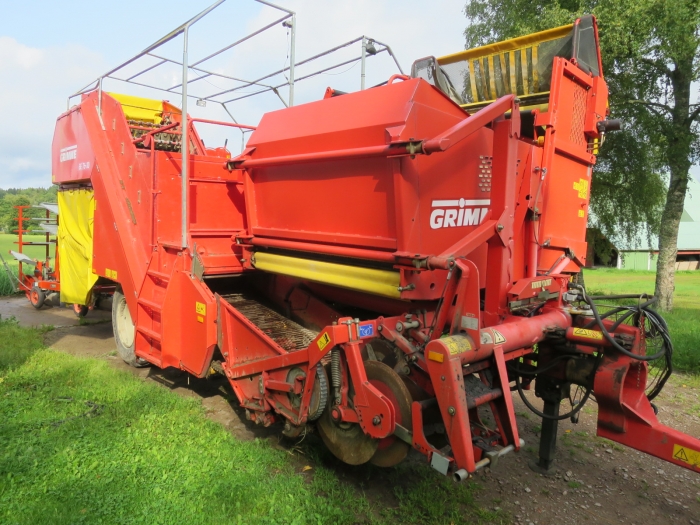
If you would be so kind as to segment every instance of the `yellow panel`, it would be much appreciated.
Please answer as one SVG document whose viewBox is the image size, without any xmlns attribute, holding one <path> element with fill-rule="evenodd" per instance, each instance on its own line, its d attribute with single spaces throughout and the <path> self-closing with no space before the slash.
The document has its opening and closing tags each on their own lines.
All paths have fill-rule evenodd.
<svg viewBox="0 0 700 525">
<path fill-rule="evenodd" d="M 569 34 L 573 29 L 573 24 L 563 26 L 524 36 L 499 42 L 492 44 L 444 56 L 437 59 L 440 65 L 444 65 L 465 60 L 483 57 L 507 51 L 511 51 L 526 47 L 537 45 L 544 42 L 561 38 Z"/>
<path fill-rule="evenodd" d="M 254 265 L 258 269 L 270 272 L 299 278 L 389 297 L 399 298 L 400 277 L 399 272 L 358 267 L 279 255 L 262 252 L 256 252 Z"/>
<path fill-rule="evenodd" d="M 490 89 L 489 98 L 494 99 L 498 97 L 496 85 L 496 73 L 494 63 L 494 57 L 489 55 L 488 59 L 488 63 L 489 81 Z"/>
<path fill-rule="evenodd" d="M 58 191 L 59 222 L 57 235 L 58 239 L 58 249 L 60 260 L 60 293 L 62 302 L 85 305 L 89 303 L 89 296 L 92 288 L 99 277 L 92 272 L 93 244 L 93 227 L 95 204 L 93 191 L 88 189 Z"/>
<path fill-rule="evenodd" d="M 537 46 L 532 46 L 532 59 L 533 81 L 533 89 L 535 92 L 539 91 L 539 87 L 538 64 L 538 50 Z"/>
<path fill-rule="evenodd" d="M 473 61 L 468 61 L 469 66 L 470 82 L 472 93 L 473 101 L 478 103 L 479 99 L 476 76 L 475 71 L 475 65 Z"/>
<path fill-rule="evenodd" d="M 510 78 L 510 92 L 515 93 L 517 92 L 517 77 L 515 56 L 515 52 L 509 52 Z"/>
<path fill-rule="evenodd" d="M 527 49 L 524 48 L 520 50 L 521 54 L 521 67 L 523 82 L 523 91 L 524 95 L 529 95 L 529 81 L 528 66 L 527 53 Z"/>
<path fill-rule="evenodd" d="M 121 105 L 127 120 L 135 120 L 157 124 L 161 124 L 163 109 L 163 101 L 150 99 L 128 95 L 113 93 L 108 94 L 117 100 Z"/>
</svg>

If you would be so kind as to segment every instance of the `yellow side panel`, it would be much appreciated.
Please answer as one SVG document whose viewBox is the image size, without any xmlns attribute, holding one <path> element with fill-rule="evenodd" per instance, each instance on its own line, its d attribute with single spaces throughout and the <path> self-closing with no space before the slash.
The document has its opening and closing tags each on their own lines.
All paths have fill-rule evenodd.
<svg viewBox="0 0 700 525">
<path fill-rule="evenodd" d="M 260 270 L 299 278 L 389 297 L 399 298 L 400 277 L 399 272 L 358 267 L 271 254 L 263 252 L 256 252 L 254 266 Z"/>
<path fill-rule="evenodd" d="M 88 189 L 58 191 L 59 220 L 58 231 L 58 249 L 60 260 L 60 293 L 62 302 L 84 305 L 88 303 L 90 291 L 99 277 L 92 273 L 93 241 L 93 227 L 95 204 L 93 191 Z"/>
<path fill-rule="evenodd" d="M 163 109 L 163 101 L 115 93 L 109 93 L 109 95 L 118 101 L 121 105 L 127 120 L 135 120 L 157 124 L 161 124 Z"/>
</svg>

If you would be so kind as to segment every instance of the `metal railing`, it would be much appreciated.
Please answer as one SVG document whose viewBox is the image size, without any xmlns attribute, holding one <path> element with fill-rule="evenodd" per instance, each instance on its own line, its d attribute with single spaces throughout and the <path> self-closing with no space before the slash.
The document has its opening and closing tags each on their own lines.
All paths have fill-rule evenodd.
<svg viewBox="0 0 700 525">
<path fill-rule="evenodd" d="M 121 82 L 181 96 L 182 144 L 189 145 L 188 100 L 195 99 L 200 106 L 208 102 L 219 104 L 235 124 L 239 124 L 227 105 L 240 100 L 270 92 L 274 93 L 286 107 L 294 106 L 294 92 L 296 83 L 356 62 L 361 62 L 361 89 L 365 89 L 365 64 L 368 56 L 375 56 L 385 52 L 391 56 L 399 71 L 404 73 L 390 46 L 372 38 L 362 36 L 298 62 L 296 60 L 296 13 L 265 0 L 254 1 L 282 12 L 283 16 L 249 34 L 194 62 L 189 61 L 189 29 L 227 0 L 218 0 L 211 5 L 131 58 L 109 71 L 68 97 L 67 105 L 70 110 L 71 100 L 89 92 L 98 91 L 98 115 L 102 116 L 102 91 L 106 80 Z M 281 24 L 289 30 L 289 65 L 253 80 L 249 80 L 213 71 L 206 67 L 206 63 L 225 52 Z M 312 62 L 348 47 L 361 41 L 361 55 L 318 70 L 297 78 L 295 74 L 295 68 Z M 187 172 L 189 148 L 183 146 L 181 169 L 181 202 L 182 225 L 181 247 L 187 248 L 188 177 Z M 165 65 L 174 65 L 182 68 L 180 83 L 167 87 L 143 81 L 142 76 Z M 191 89 L 193 84 L 211 78 L 217 78 L 238 83 L 236 86 L 207 95 L 203 94 L 195 95 Z M 165 57 L 154 51 L 181 35 L 183 35 L 182 61 Z M 147 66 L 135 73 L 125 77 L 117 74 L 143 58 L 155 59 L 156 63 Z M 243 146 L 245 133 L 252 131 L 250 126 L 239 126 Z M 288 85 L 288 96 L 286 101 L 279 90 Z M 286 77 L 284 82 L 274 82 L 274 77 L 282 75 Z M 240 91 L 250 87 L 259 88 L 247 93 Z M 188 78 L 190 70 L 198 75 L 192 79 Z"/>
</svg>

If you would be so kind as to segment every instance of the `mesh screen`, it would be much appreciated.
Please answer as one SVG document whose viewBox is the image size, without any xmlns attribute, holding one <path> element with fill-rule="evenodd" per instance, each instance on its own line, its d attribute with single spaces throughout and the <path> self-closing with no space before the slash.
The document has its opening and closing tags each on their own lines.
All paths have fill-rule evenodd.
<svg viewBox="0 0 700 525">
<path fill-rule="evenodd" d="M 493 100 L 508 94 L 514 94 L 521 96 L 550 91 L 550 86 L 553 60 L 555 56 L 572 58 L 572 33 L 564 37 L 513 50 L 446 64 L 440 66 L 456 92 L 465 103 L 475 103 Z"/>
</svg>

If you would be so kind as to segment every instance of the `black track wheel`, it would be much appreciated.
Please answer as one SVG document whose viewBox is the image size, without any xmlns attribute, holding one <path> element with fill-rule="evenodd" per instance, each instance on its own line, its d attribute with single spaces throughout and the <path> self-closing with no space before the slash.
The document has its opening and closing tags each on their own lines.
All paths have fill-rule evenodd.
<svg viewBox="0 0 700 525">
<path fill-rule="evenodd" d="M 328 379 L 324 368 L 320 364 L 316 366 L 315 372 L 316 376 L 309 405 L 308 421 L 315 421 L 320 417 L 327 406 L 328 400 Z M 294 367 L 287 373 L 287 383 L 294 383 L 298 377 L 307 375 L 303 368 Z M 301 402 L 302 394 L 295 394 L 290 392 L 288 395 L 290 403 L 293 408 L 299 409 Z"/>
<path fill-rule="evenodd" d="M 121 290 L 114 291 L 112 310 L 112 319 L 113 331 L 119 356 L 128 364 L 138 368 L 148 366 L 148 362 L 136 356 L 134 348 L 135 344 L 135 327 L 125 298 Z"/>
<path fill-rule="evenodd" d="M 33 286 L 29 293 L 29 298 L 30 302 L 34 308 L 39 309 L 43 306 L 46 298 L 46 296 L 43 290 L 37 286 Z"/>
<path fill-rule="evenodd" d="M 385 364 L 377 361 L 369 361 L 364 363 L 369 382 L 387 398 L 393 404 L 397 423 L 411 431 L 412 425 L 411 405 L 413 400 L 409 390 L 400 376 L 391 368 Z M 370 460 L 372 464 L 382 467 L 392 467 L 401 462 L 407 455 L 412 446 L 392 435 L 380 440 L 376 451 Z"/>
</svg>

